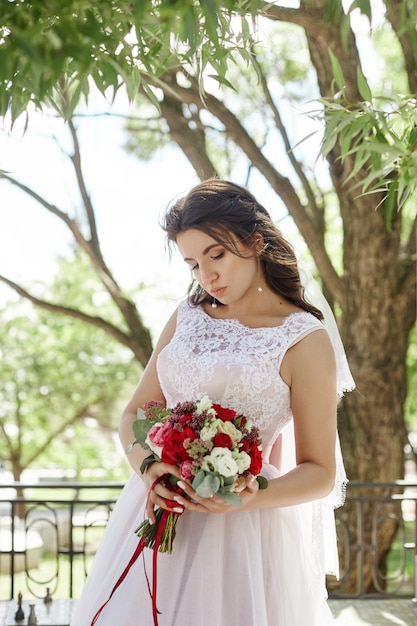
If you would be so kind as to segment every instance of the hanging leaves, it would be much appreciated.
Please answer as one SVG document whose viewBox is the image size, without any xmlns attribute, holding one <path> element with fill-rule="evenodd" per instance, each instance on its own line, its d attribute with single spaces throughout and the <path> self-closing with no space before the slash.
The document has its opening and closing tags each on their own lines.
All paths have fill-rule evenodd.
<svg viewBox="0 0 417 626">
<path fill-rule="evenodd" d="M 326 120 L 326 131 L 321 147 L 321 154 L 326 157 L 338 142 L 340 149 L 342 162 L 349 157 L 353 159 L 353 167 L 345 182 L 354 181 L 353 188 L 362 193 L 382 192 L 386 218 L 389 227 L 394 209 L 402 209 L 409 198 L 417 195 L 417 99 L 408 96 L 398 97 L 392 99 L 384 98 L 372 99 L 366 87 L 362 84 L 363 95 L 367 95 L 367 101 L 348 106 L 335 101 L 324 99 L 320 101 L 324 108 L 324 116 Z M 369 173 L 358 180 L 355 180 L 366 163 Z"/>
<path fill-rule="evenodd" d="M 104 96 L 112 98 L 123 83 L 131 100 L 135 97 L 140 85 L 160 78 L 169 69 L 192 62 L 198 63 L 201 76 L 207 66 L 221 82 L 225 79 L 228 59 L 232 51 L 246 49 L 251 34 L 246 25 L 247 17 L 259 10 L 260 0 L 229 0 L 225 2 L 220 0 L 142 0 L 134 2 L 119 0 L 102 0 L 98 5 L 86 0 L 48 0 L 15 0 L 0 3 L 0 117 L 10 111 L 13 121 L 32 103 L 39 107 L 52 98 L 55 90 L 64 84 L 72 84 L 72 101 L 68 111 L 72 111 L 83 94 L 88 98 L 89 76 Z"/>
</svg>

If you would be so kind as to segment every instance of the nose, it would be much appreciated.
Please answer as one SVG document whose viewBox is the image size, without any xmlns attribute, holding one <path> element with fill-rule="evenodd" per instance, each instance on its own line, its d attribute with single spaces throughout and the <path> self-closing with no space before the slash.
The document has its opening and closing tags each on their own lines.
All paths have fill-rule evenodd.
<svg viewBox="0 0 417 626">
<path fill-rule="evenodd" d="M 204 267 L 200 267 L 200 278 L 201 284 L 206 291 L 209 291 L 213 283 L 218 277 L 218 273 L 208 266 Z"/>
</svg>

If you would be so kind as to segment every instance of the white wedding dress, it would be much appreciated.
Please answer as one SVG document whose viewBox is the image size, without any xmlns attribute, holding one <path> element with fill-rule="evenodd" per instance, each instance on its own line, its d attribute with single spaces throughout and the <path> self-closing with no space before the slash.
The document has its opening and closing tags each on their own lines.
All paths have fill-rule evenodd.
<svg viewBox="0 0 417 626">
<path fill-rule="evenodd" d="M 334 532 L 333 511 L 325 501 L 319 501 L 319 506 L 309 505 L 215 515 L 186 512 L 179 519 L 172 554 L 158 554 L 157 600 L 159 626 L 326 626 L 334 621 L 327 603 L 325 580 L 326 565 L 322 535 Z M 314 316 L 305 312 L 294 313 L 286 318 L 280 327 L 251 329 L 232 319 L 214 320 L 200 307 L 193 307 L 184 301 L 179 307 L 177 329 L 172 341 L 160 354 L 158 364 L 160 382 L 169 407 L 186 400 L 197 400 L 206 394 L 214 401 L 249 416 L 259 428 L 266 454 L 280 433 L 292 420 L 289 389 L 279 375 L 282 360 L 288 348 L 323 326 Z M 127 483 L 114 509 L 70 626 L 90 626 L 93 616 L 106 600 L 131 557 L 138 543 L 134 530 L 144 518 L 145 490 L 140 478 L 134 473 Z M 98 618 L 96 626 L 153 626 L 152 607 L 147 578 L 152 582 L 152 551 L 146 547 Z M 270 479 L 280 474 L 275 467 L 265 462 L 262 473 Z M 329 567 L 335 572 L 336 564 Z"/>
</svg>

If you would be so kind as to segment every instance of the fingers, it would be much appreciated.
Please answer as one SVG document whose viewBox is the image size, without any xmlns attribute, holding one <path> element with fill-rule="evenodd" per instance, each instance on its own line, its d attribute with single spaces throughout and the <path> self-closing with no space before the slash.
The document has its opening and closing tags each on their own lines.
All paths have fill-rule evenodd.
<svg viewBox="0 0 417 626">
<path fill-rule="evenodd" d="M 182 506 L 186 509 L 196 512 L 207 513 L 224 513 L 232 508 L 223 498 L 215 494 L 214 494 L 209 498 L 204 498 L 198 495 L 194 489 L 187 483 L 179 480 L 178 485 L 188 497 L 176 496 L 174 499 Z"/>
<path fill-rule="evenodd" d="M 211 513 L 222 514 L 235 509 L 236 507 L 226 502 L 221 496 L 214 494 L 209 498 L 204 498 L 198 495 L 191 485 L 182 479 L 176 484 L 183 492 L 179 494 L 170 488 L 168 480 L 173 467 L 162 463 L 154 463 L 149 469 L 147 480 L 150 489 L 146 509 L 146 515 L 151 523 L 155 522 L 154 508 L 159 507 L 180 514 L 185 510 L 203 513 Z M 258 482 L 254 476 L 242 477 L 237 490 L 242 500 L 243 508 L 252 508 L 254 498 L 259 488 Z"/>
<path fill-rule="evenodd" d="M 155 515 L 154 510 L 156 506 L 179 514 L 183 513 L 184 507 L 177 503 L 175 496 L 176 495 L 166 483 L 164 479 L 157 482 L 155 480 L 149 492 L 146 508 L 146 514 L 148 519 L 151 523 L 155 523 Z"/>
<path fill-rule="evenodd" d="M 255 477 L 251 475 L 247 477 L 246 482 L 246 489 L 252 493 L 256 493 L 259 489 L 259 485 Z"/>
</svg>

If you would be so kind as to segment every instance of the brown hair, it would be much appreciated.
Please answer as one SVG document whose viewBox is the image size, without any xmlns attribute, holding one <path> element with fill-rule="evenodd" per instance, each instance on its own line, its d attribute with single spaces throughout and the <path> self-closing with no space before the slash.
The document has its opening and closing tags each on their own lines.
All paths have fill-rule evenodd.
<svg viewBox="0 0 417 626">
<path fill-rule="evenodd" d="M 169 248 L 175 242 L 178 234 L 190 229 L 197 229 L 209 235 L 235 254 L 239 254 L 234 243 L 236 238 L 246 245 L 254 248 L 256 241 L 255 232 L 262 236 L 264 247 L 259 256 L 267 285 L 276 293 L 282 296 L 295 305 L 309 312 L 319 319 L 324 319 L 321 311 L 308 302 L 304 296 L 304 289 L 301 283 L 297 262 L 293 248 L 290 243 L 286 241 L 266 210 L 247 189 L 231 182 L 216 178 L 210 178 L 197 185 L 184 197 L 175 202 L 165 215 L 162 226 L 166 233 Z M 209 294 L 193 279 L 189 288 L 189 301 L 196 305 L 210 300 Z"/>
</svg>

